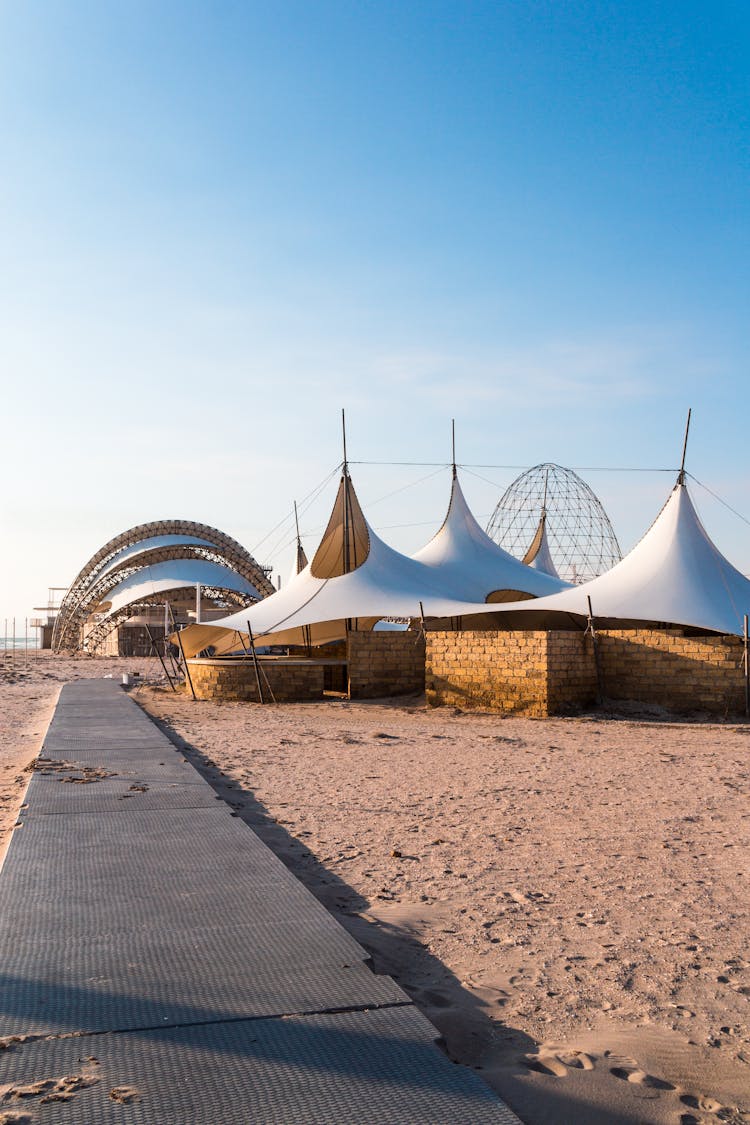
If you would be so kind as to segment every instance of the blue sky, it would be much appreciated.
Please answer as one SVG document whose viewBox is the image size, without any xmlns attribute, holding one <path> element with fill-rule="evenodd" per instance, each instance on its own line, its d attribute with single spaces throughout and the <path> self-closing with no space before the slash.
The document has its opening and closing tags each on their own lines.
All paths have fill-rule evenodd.
<svg viewBox="0 0 750 1125">
<path fill-rule="evenodd" d="M 459 459 L 472 464 L 670 467 L 678 462 L 685 414 L 694 407 L 689 468 L 735 507 L 749 516 L 747 455 L 750 222 L 750 11 L 744 3 L 446 2 L 41 3 L 0 4 L 0 416 L 4 460 L 0 615 L 24 616 L 52 584 L 65 584 L 104 541 L 130 525 L 154 518 L 188 517 L 217 525 L 252 548 L 339 460 L 339 410 L 346 405 L 352 459 L 433 462 L 448 457 L 450 418 L 458 420 Z M 633 544 L 660 506 L 670 482 L 666 475 L 596 473 L 586 476 L 609 510 L 623 548 Z M 440 475 L 373 506 L 372 521 L 398 548 L 414 550 L 442 518 L 449 480 Z M 750 528 L 698 489 L 699 510 L 718 544 L 741 569 L 750 572 Z M 355 472 L 364 506 L 427 474 L 426 469 L 363 467 Z M 515 471 L 498 470 L 464 480 L 469 500 L 485 520 Z M 333 485 L 305 517 L 311 539 L 323 524 Z M 286 571 L 285 541 L 272 559 L 262 554 L 258 556 Z"/>
</svg>

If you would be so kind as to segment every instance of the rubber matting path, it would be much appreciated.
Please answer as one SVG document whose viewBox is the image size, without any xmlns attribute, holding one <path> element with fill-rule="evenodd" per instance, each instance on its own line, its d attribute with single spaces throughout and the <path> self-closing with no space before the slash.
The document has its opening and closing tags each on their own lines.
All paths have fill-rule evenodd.
<svg viewBox="0 0 750 1125">
<path fill-rule="evenodd" d="M 64 686 L 0 875 L 0 1094 L 0 1120 L 27 1119 L 42 1125 L 271 1123 L 512 1124 L 518 1120 L 472 1071 L 454 1065 L 435 1047 L 436 1032 L 393 980 L 370 971 L 367 954 L 215 793 L 161 732 L 113 681 L 82 681 Z"/>
</svg>

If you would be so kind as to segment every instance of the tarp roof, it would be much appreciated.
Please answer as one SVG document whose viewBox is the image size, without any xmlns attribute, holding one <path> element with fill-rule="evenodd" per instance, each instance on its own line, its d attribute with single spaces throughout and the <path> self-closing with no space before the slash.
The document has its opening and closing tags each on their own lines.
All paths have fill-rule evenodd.
<svg viewBox="0 0 750 1125">
<path fill-rule="evenodd" d="M 494 613 L 514 627 L 549 627 L 587 618 L 589 598 L 596 622 L 667 624 L 742 635 L 744 613 L 750 613 L 750 582 L 715 547 L 702 525 L 684 483 L 678 483 L 651 528 L 627 556 L 611 570 L 581 586 L 569 587 L 501 552 L 498 580 L 489 571 L 490 551 L 464 500 L 458 481 L 454 481 L 448 517 L 435 538 L 412 559 L 384 544 L 370 527 L 360 509 L 347 474 L 342 478 L 330 523 L 312 562 L 281 591 L 250 607 L 211 624 L 189 626 L 180 635 L 188 657 L 212 645 L 219 654 L 239 647 L 237 633 L 249 636 L 248 624 L 263 643 L 324 643 L 344 636 L 346 619 L 356 628 L 369 628 L 382 617 L 417 618 L 422 610 L 427 618 L 463 618 Z M 519 587 L 523 578 L 527 591 L 544 583 L 560 591 L 530 600 L 488 605 L 484 600 L 485 564 L 494 589 Z M 357 567 L 342 574 L 347 551 Z M 343 536 L 345 512 L 350 536 Z"/>
<path fill-rule="evenodd" d="M 536 597 L 557 592 L 567 586 L 560 579 L 540 569 L 532 569 L 501 548 L 479 525 L 468 506 L 457 476 L 454 471 L 449 508 L 443 524 L 434 537 L 412 557 L 430 568 L 452 586 L 456 596 L 470 602 L 485 602 L 493 593 L 511 591 Z"/>
<path fill-rule="evenodd" d="M 172 546 L 197 546 L 216 549 L 214 544 L 210 540 L 189 535 L 171 534 L 165 534 L 157 536 L 149 536 L 125 547 L 112 556 L 98 574 L 97 578 L 113 569 L 133 560 L 142 555 Z"/>
<path fill-rule="evenodd" d="M 546 528 L 546 511 L 542 510 L 538 526 L 533 539 L 522 561 L 528 566 L 559 579 L 559 575 L 552 558 L 549 546 Z"/>
<path fill-rule="evenodd" d="M 426 617 L 459 617 L 498 589 L 533 595 L 559 590 L 565 584 L 528 568 L 504 551 L 485 534 L 470 513 L 458 481 L 454 478 L 448 515 L 438 534 L 413 559 L 396 551 L 377 536 L 364 517 L 347 472 L 342 476 L 329 523 L 311 562 L 281 590 L 256 605 L 210 624 L 190 626 L 180 634 L 187 656 L 212 646 L 218 654 L 239 648 L 238 634 L 248 637 L 250 626 L 256 639 L 262 638 L 264 644 L 320 644 L 345 636 L 347 619 L 357 628 L 369 628 L 382 617 L 418 618 L 422 609 Z"/>
<path fill-rule="evenodd" d="M 165 561 L 144 567 L 124 580 L 106 594 L 105 600 L 96 607 L 94 612 L 111 615 L 127 605 L 136 603 L 164 591 L 190 587 L 198 585 L 229 590 L 257 599 L 262 596 L 248 580 L 229 567 L 208 560 L 178 559 Z"/>
<path fill-rule="evenodd" d="M 657 518 L 637 545 L 612 569 L 586 583 L 531 603 L 517 603 L 498 607 L 503 614 L 518 614 L 517 622 L 530 621 L 527 610 L 532 610 L 535 622 L 550 614 L 569 614 L 584 618 L 588 613 L 588 598 L 596 620 L 669 624 L 738 635 L 743 633 L 743 615 L 750 612 L 750 581 L 723 556 L 708 535 L 697 513 L 685 484 L 678 481 Z"/>
</svg>

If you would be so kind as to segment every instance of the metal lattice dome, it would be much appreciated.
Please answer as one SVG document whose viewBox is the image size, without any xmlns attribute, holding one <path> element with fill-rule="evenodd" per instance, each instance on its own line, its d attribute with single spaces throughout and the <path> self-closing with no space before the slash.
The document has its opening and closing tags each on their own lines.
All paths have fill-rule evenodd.
<svg viewBox="0 0 750 1125">
<path fill-rule="evenodd" d="M 535 466 L 516 478 L 502 496 L 487 526 L 487 532 L 498 544 L 518 558 L 523 559 L 536 535 L 542 515 L 546 513 L 546 533 L 552 559 L 561 579 L 580 584 L 612 568 L 622 557 L 616 536 L 603 506 L 587 483 L 572 470 L 552 463 L 544 463 Z"/>
</svg>

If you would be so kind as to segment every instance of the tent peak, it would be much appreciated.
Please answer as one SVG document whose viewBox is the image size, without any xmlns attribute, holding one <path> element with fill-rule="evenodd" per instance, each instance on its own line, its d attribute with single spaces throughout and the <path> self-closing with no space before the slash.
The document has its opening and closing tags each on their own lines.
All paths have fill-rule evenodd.
<svg viewBox="0 0 750 1125">
<path fill-rule="evenodd" d="M 533 539 L 522 560 L 523 563 L 554 578 L 560 578 L 552 558 L 546 532 L 546 509 L 542 507 L 539 523 Z"/>
<path fill-rule="evenodd" d="M 310 565 L 311 574 L 316 578 L 327 579 L 349 573 L 357 569 L 368 557 L 370 550 L 370 533 L 346 466 L 344 465 L 335 502 L 326 529 Z"/>
</svg>

